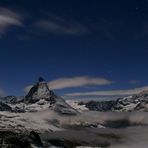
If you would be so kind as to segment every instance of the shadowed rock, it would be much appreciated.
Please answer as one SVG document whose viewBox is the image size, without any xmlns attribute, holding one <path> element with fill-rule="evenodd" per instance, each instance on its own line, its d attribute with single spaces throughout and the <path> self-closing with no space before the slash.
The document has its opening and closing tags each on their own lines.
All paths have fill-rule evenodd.
<svg viewBox="0 0 148 148">
<path fill-rule="evenodd" d="M 77 111 L 71 107 L 71 106 L 67 104 L 63 98 L 56 95 L 55 94 L 52 90 L 50 90 L 46 81 L 41 77 L 40 77 L 38 82 L 31 88 L 29 92 L 26 96 L 24 102 L 27 104 L 32 104 L 37 102 L 41 100 L 44 100 L 48 102 L 49 103 L 49 107 L 56 111 L 57 112 L 62 114 L 73 115 L 77 114 Z"/>
</svg>

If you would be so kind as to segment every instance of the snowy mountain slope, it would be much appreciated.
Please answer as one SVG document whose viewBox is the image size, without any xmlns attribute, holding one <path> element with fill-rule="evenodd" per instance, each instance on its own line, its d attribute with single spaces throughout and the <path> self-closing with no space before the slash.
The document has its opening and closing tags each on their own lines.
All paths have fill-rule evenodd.
<svg viewBox="0 0 148 148">
<path fill-rule="evenodd" d="M 148 111 L 148 91 L 142 91 L 141 93 L 131 96 L 118 99 L 117 102 L 116 107 L 115 105 L 115 110 L 124 111 Z"/>
<path fill-rule="evenodd" d="M 71 100 L 66 100 L 67 103 L 75 109 L 79 111 L 80 112 L 88 110 L 88 108 L 84 105 L 83 104 L 81 105 L 80 106 L 79 101 Z"/>
<path fill-rule="evenodd" d="M 80 105 L 82 106 L 89 109 L 89 110 L 96 111 L 104 111 L 102 112 L 111 111 L 123 112 L 140 111 L 146 111 L 147 113 L 148 109 L 148 91 L 144 91 L 140 93 L 132 96 L 120 98 L 116 99 L 118 100 L 106 101 L 96 101 L 80 102 L 82 103 L 78 105 L 80 106 Z"/>
<path fill-rule="evenodd" d="M 0 112 L 0 132 L 1 130 L 5 130 L 18 131 L 29 131 L 33 130 L 41 132 L 46 131 L 51 131 L 60 130 L 60 128 L 58 128 L 47 122 L 50 119 L 52 119 L 52 116 L 53 112 L 49 112 L 47 109 L 47 111 L 37 112 L 27 113 L 29 112 L 17 114 L 16 113 L 8 112 Z"/>
</svg>

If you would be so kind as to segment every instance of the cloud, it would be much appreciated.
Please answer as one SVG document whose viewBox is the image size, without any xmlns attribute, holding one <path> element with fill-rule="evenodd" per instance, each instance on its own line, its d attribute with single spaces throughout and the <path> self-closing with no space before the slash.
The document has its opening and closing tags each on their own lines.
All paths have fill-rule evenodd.
<svg viewBox="0 0 148 148">
<path fill-rule="evenodd" d="M 60 78 L 56 80 L 54 80 L 48 83 L 49 87 L 52 89 L 62 89 L 67 88 L 78 87 L 92 85 L 108 85 L 113 83 L 113 82 L 104 78 L 91 77 L 83 76 L 78 76 L 80 77 L 64 78 Z"/>
<path fill-rule="evenodd" d="M 138 80 L 131 80 L 130 79 L 129 84 L 140 84 L 140 81 Z"/>
<path fill-rule="evenodd" d="M 67 35 L 80 35 L 85 34 L 89 32 L 87 28 L 88 27 L 86 27 L 82 24 L 79 22 L 71 20 L 67 20 L 60 17 L 54 16 L 50 16 L 50 18 L 46 19 L 42 19 L 36 22 L 34 25 L 35 26 L 43 31 L 54 34 L 58 34 L 58 35 L 62 34 Z"/>
<path fill-rule="evenodd" d="M 87 96 L 124 96 L 136 94 L 146 90 L 148 90 L 148 86 L 144 87 L 138 88 L 123 90 L 112 90 L 100 91 L 86 92 L 70 93 L 64 95 L 66 96 L 74 97 Z"/>
<path fill-rule="evenodd" d="M 18 14 L 12 11 L 2 7 L 0 7 L 0 34 L 4 34 L 6 32 L 9 27 L 14 26 L 21 26 L 23 25 L 21 21 L 22 19 L 22 17 Z"/>
<path fill-rule="evenodd" d="M 108 80 L 104 78 L 93 77 L 83 76 L 79 76 L 77 77 L 65 78 L 61 78 L 48 82 L 48 84 L 49 88 L 55 90 L 69 88 L 80 87 L 94 85 L 92 86 L 97 85 L 108 85 L 114 83 L 113 81 Z M 28 86 L 25 88 L 25 92 L 29 92 L 27 91 L 33 86 Z"/>
</svg>

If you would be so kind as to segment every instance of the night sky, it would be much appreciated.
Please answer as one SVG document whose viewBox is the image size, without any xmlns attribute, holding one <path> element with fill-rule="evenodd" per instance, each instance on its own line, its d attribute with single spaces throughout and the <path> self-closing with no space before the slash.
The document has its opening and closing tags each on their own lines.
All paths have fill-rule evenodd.
<svg viewBox="0 0 148 148">
<path fill-rule="evenodd" d="M 0 85 L 0 95 L 23 95 L 25 87 L 31 85 L 36 82 L 39 76 L 45 77 L 50 87 L 56 91 L 58 95 L 73 97 L 97 97 L 117 95 L 125 95 L 127 91 L 129 95 L 142 90 L 148 89 L 148 5 L 148 0 L 1 0 L 0 3 Z"/>
</svg>

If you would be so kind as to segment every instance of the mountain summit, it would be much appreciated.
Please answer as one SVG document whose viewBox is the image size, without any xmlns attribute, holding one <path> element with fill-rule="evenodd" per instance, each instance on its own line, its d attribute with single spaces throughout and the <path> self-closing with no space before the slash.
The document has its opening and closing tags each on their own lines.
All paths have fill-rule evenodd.
<svg viewBox="0 0 148 148">
<path fill-rule="evenodd" d="M 38 82 L 34 85 L 33 86 L 23 100 L 25 104 L 32 104 L 45 105 L 49 104 L 49 108 L 52 108 L 53 110 L 58 112 L 62 114 L 76 114 L 77 112 L 76 110 L 71 107 L 71 106 L 67 104 L 63 98 L 56 95 L 55 94 L 52 90 L 50 90 L 46 81 L 41 77 L 39 77 Z"/>
<path fill-rule="evenodd" d="M 32 87 L 27 95 L 26 94 L 25 101 L 27 101 L 29 103 L 34 103 L 40 100 L 41 99 L 49 99 L 50 101 L 51 96 L 52 98 L 53 92 L 51 90 L 50 91 L 46 82 L 43 78 L 40 77 L 38 80 L 38 82 Z"/>
</svg>

